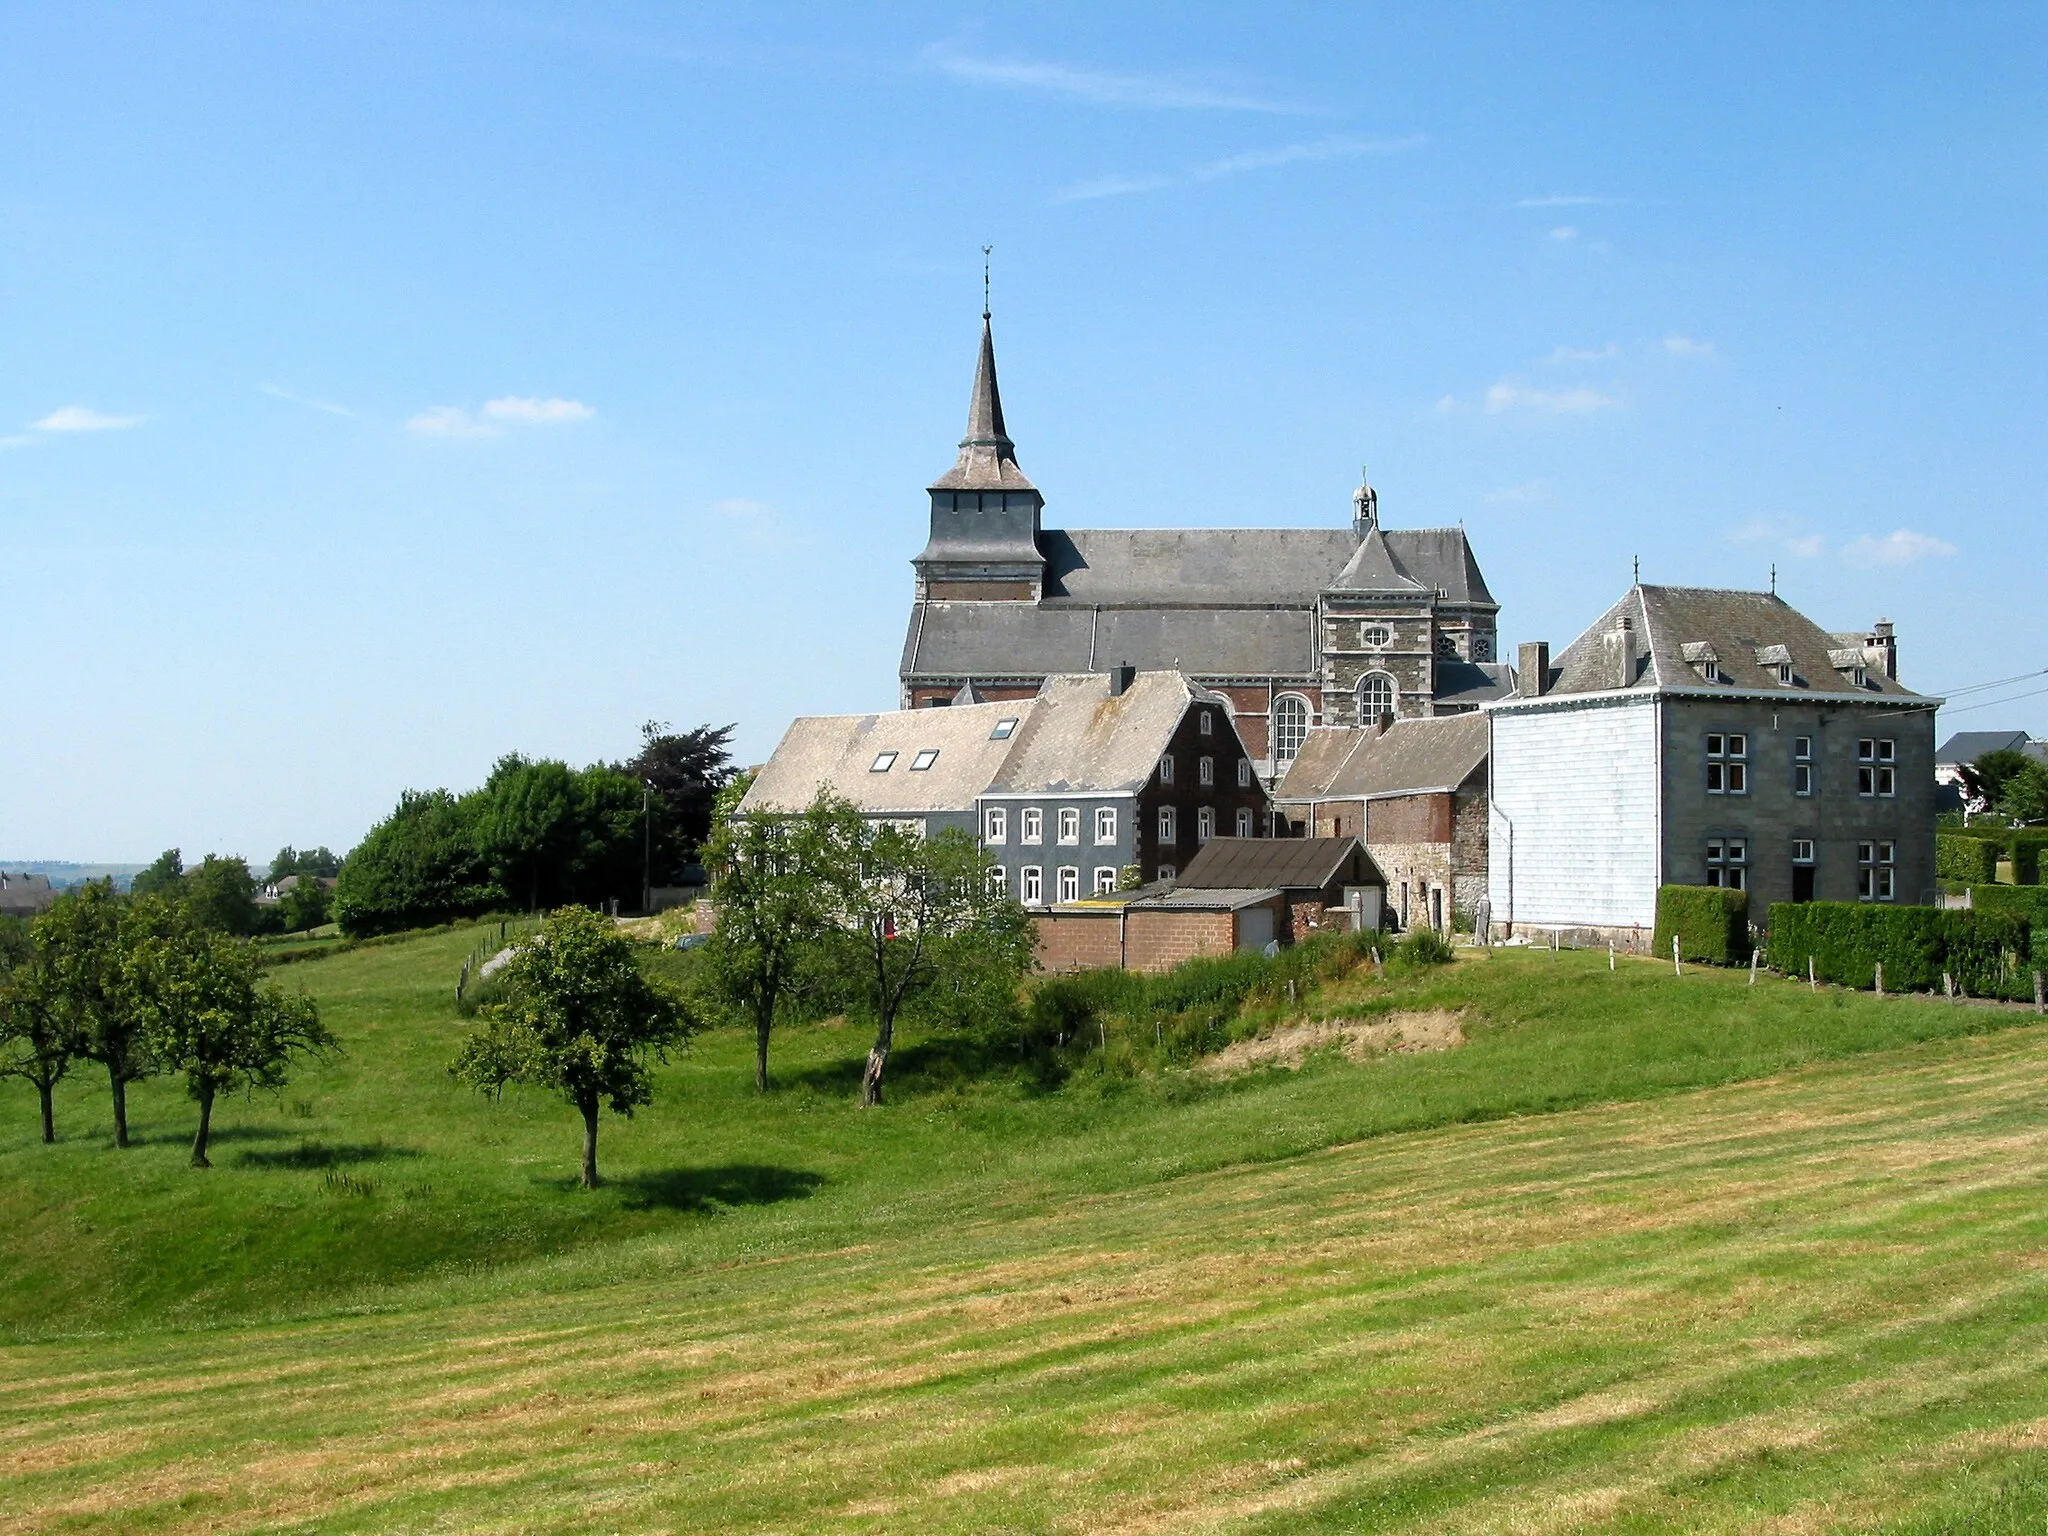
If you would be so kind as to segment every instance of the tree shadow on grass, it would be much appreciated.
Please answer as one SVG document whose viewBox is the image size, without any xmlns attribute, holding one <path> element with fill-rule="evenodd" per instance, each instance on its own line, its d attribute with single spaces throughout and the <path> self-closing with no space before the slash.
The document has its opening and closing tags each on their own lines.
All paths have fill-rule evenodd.
<svg viewBox="0 0 2048 1536">
<path fill-rule="evenodd" d="M 271 1169 L 322 1169 L 387 1160 L 416 1158 L 421 1155 L 416 1149 L 381 1144 L 347 1144 L 305 1140 L 291 1148 L 242 1151 L 234 1160 L 238 1166 Z"/>
<path fill-rule="evenodd" d="M 825 1182 L 823 1176 L 809 1171 L 768 1165 L 735 1164 L 715 1167 L 669 1169 L 627 1176 L 613 1181 L 628 1209 L 706 1212 L 716 1208 L 771 1204 L 807 1197 Z"/>
<path fill-rule="evenodd" d="M 963 1032 L 936 1035 L 891 1051 L 885 1075 L 885 1092 L 913 1095 L 943 1091 L 994 1078 L 1013 1080 L 1032 1092 L 1049 1092 L 1058 1088 L 1067 1076 L 1066 1068 L 1048 1042 L 1027 1042 L 1017 1035 L 988 1036 Z M 857 1090 L 867 1062 L 863 1054 L 777 1076 L 778 1081 L 823 1094 L 852 1096 Z"/>
</svg>

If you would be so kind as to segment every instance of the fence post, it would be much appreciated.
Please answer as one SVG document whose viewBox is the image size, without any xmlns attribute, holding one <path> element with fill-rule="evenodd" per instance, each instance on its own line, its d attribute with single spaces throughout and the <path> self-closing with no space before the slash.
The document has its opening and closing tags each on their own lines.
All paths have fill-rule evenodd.
<svg viewBox="0 0 2048 1536">
<path fill-rule="evenodd" d="M 2036 1015 L 2040 1015 L 2048 1011 L 2048 991 L 2044 991 L 2044 980 L 2043 973 L 2039 971 L 2034 971 L 2033 976 Z"/>
<path fill-rule="evenodd" d="M 1943 976 L 1943 983 L 1945 996 L 1952 1004 L 1955 1000 L 1955 987 L 1953 978 L 1951 973 L 1944 971 Z"/>
<path fill-rule="evenodd" d="M 1385 975 L 1383 961 L 1377 945 L 1371 947 L 1370 954 L 1378 976 L 1383 980 Z"/>
<path fill-rule="evenodd" d="M 1674 934 L 1672 941 L 1672 955 L 1674 966 L 1674 974 L 1682 977 L 1682 969 L 1680 953 L 1680 941 L 1678 936 Z"/>
<path fill-rule="evenodd" d="M 1608 955 L 1610 963 L 1610 973 L 1614 972 L 1616 968 L 1614 941 L 1610 938 L 1608 942 Z"/>
<path fill-rule="evenodd" d="M 1753 987 L 1757 978 L 1759 961 L 1759 951 L 1753 946 L 1748 985 Z"/>
<path fill-rule="evenodd" d="M 1810 990 L 1817 991 L 1817 976 L 1814 957 L 1809 955 L 1808 969 Z"/>
<path fill-rule="evenodd" d="M 1878 960 L 1875 964 L 1875 979 L 1874 983 L 1876 996 L 1881 1000 L 1884 995 L 1882 962 Z"/>
</svg>

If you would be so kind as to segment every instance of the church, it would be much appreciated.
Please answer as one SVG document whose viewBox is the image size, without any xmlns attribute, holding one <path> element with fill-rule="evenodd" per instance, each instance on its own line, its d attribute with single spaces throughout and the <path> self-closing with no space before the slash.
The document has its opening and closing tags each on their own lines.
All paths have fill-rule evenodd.
<svg viewBox="0 0 2048 1536">
<path fill-rule="evenodd" d="M 1043 527 L 1044 497 L 1022 471 L 1005 428 L 989 314 L 985 312 L 967 425 L 955 464 L 930 485 L 930 540 L 914 561 L 915 591 L 900 669 L 901 705 L 912 708 L 1031 697 L 1047 676 L 1123 668 L 1178 671 L 1228 703 L 1240 738 L 1267 781 L 1286 770 L 1312 728 L 1464 713 L 1514 693 L 1514 672 L 1497 657 L 1497 609 L 1462 528 L 1385 529 L 1369 482 L 1355 491 L 1348 527 L 1286 529 L 1060 529 Z"/>
</svg>

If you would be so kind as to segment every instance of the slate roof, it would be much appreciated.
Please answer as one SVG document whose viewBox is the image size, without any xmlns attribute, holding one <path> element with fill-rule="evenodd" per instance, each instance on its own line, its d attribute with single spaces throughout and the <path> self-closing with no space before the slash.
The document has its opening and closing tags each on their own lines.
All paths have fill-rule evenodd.
<svg viewBox="0 0 2048 1536">
<path fill-rule="evenodd" d="M 1049 677 L 1020 728 L 1010 755 L 988 787 L 990 793 L 1026 794 L 1136 791 L 1151 777 L 1187 710 L 1197 698 L 1212 698 L 1191 688 L 1184 676 L 1174 671 L 1140 672 L 1121 696 L 1112 696 L 1107 674 Z"/>
<path fill-rule="evenodd" d="M 955 465 L 933 483 L 930 489 L 987 489 L 1034 490 L 1016 463 L 1014 445 L 1006 433 L 1000 398 L 989 315 L 985 314 L 976 373 L 970 400 L 970 413 Z"/>
<path fill-rule="evenodd" d="M 800 812 L 812 804 L 821 790 L 828 789 L 869 814 L 917 814 L 968 811 L 995 776 L 1017 738 L 994 739 L 991 734 L 1001 719 L 1017 718 L 1020 732 L 1037 701 L 1028 700 L 850 716 L 801 717 L 794 721 L 741 802 L 742 811 Z M 928 771 L 910 771 L 917 752 L 937 747 L 939 755 Z M 899 756 L 886 772 L 870 771 L 880 752 L 894 750 Z"/>
<path fill-rule="evenodd" d="M 1308 838 L 1217 838 L 1206 843 L 1178 877 L 1177 889 L 1243 889 L 1320 890 L 1332 884 L 1384 884 L 1384 878 L 1356 837 Z"/>
<path fill-rule="evenodd" d="M 1935 764 L 1939 767 L 1971 764 L 1987 753 L 1999 750 L 2024 751 L 2030 742 L 2026 731 L 1967 731 L 1953 734 L 1937 751 Z"/>
<path fill-rule="evenodd" d="M 1489 724 L 1483 713 L 1397 720 L 1383 735 L 1370 728 L 1318 728 L 1310 732 L 1301 752 L 1274 794 L 1282 802 L 1359 798 L 1456 789 L 1484 767 L 1489 749 Z"/>
<path fill-rule="evenodd" d="M 1131 664 L 1145 671 L 1177 669 L 1214 677 L 1301 676 L 1317 670 L 1312 613 L 1305 609 L 1124 608 L 1116 609 L 935 601 L 914 605 L 901 666 L 904 677 L 1034 678 Z"/>
<path fill-rule="evenodd" d="M 1478 706 L 1514 696 L 1517 691 L 1517 681 L 1513 666 L 1504 662 L 1473 663 L 1460 660 L 1440 659 L 1435 664 L 1435 700 L 1440 704 Z"/>
<path fill-rule="evenodd" d="M 1863 660 L 1860 645 L 1851 651 L 1775 594 L 1749 591 L 1637 585 L 1621 598 L 1555 660 L 1548 695 L 1608 692 L 1623 687 L 1617 625 L 1624 616 L 1632 620 L 1634 660 L 1626 687 L 1700 692 L 1723 687 L 1735 691 L 1905 699 L 1923 698 L 1873 665 L 1867 665 L 1865 686 L 1859 689 L 1836 668 Z M 1776 669 L 1756 659 L 1758 651 L 1781 645 L 1791 659 L 1798 681 L 1791 687 L 1779 684 Z M 1702 662 L 1712 658 L 1725 681 L 1708 684 L 1686 651 Z M 1536 693 L 1531 679 L 1523 679 L 1523 703 Z"/>
<path fill-rule="evenodd" d="M 12 874 L 0 872 L 0 915 L 37 915 L 54 905 L 56 893 L 47 875 L 26 873 Z"/>
<path fill-rule="evenodd" d="M 1214 603 L 1237 607 L 1276 602 L 1311 607 L 1324 590 L 1341 585 L 1355 558 L 1370 550 L 1370 571 L 1401 584 L 1400 591 L 1443 590 L 1451 603 L 1493 604 L 1463 529 L 1374 529 L 1363 543 L 1349 528 L 1200 529 L 1042 530 L 1038 542 L 1047 559 L 1046 598 L 1048 604 Z"/>
</svg>

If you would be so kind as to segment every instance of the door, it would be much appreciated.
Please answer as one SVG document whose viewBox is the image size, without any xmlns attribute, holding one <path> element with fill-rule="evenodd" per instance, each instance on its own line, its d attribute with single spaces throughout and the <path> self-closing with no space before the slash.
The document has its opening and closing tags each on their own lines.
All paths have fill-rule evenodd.
<svg viewBox="0 0 2048 1536">
<path fill-rule="evenodd" d="M 1794 864 L 1792 872 L 1792 901 L 1799 903 L 1814 901 L 1815 883 L 1815 867 L 1810 864 Z"/>
<path fill-rule="evenodd" d="M 1263 950 L 1275 937 L 1274 909 L 1268 906 L 1243 909 L 1236 914 L 1237 949 L 1242 950 Z"/>
</svg>

